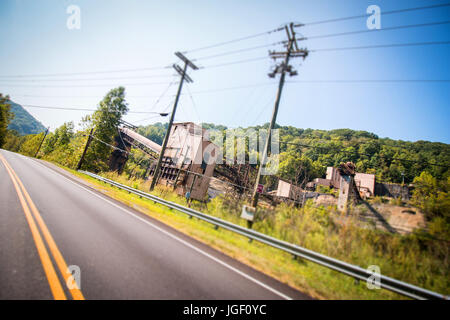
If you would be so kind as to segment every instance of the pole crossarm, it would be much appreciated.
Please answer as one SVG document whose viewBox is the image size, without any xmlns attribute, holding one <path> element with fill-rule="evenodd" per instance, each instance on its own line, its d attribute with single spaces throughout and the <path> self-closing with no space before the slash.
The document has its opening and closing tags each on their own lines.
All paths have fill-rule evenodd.
<svg viewBox="0 0 450 320">
<path fill-rule="evenodd" d="M 199 68 L 191 61 L 180 52 L 175 52 L 175 55 L 182 60 L 186 64 L 194 70 L 198 70 Z"/>
<path fill-rule="evenodd" d="M 175 64 L 174 63 L 173 67 L 181 77 L 185 77 L 183 78 L 187 81 L 185 82 L 191 83 L 194 81 L 184 72 L 182 68 Z"/>
</svg>

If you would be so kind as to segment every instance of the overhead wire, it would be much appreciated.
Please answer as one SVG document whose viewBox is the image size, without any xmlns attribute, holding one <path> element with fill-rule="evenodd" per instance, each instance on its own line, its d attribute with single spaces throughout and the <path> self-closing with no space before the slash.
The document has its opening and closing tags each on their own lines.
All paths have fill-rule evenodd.
<svg viewBox="0 0 450 320">
<path fill-rule="evenodd" d="M 262 115 L 267 109 L 274 100 L 274 97 L 272 96 L 270 96 L 270 98 L 266 104 L 261 108 L 260 112 L 253 122 L 252 121 L 252 125 L 256 125 L 256 124 Z"/>
<path fill-rule="evenodd" d="M 424 83 L 428 82 L 433 83 L 433 82 L 438 83 L 446 83 L 450 82 L 450 79 L 344 79 L 332 79 L 328 80 L 304 80 L 290 81 L 286 81 L 286 83 Z"/>
<path fill-rule="evenodd" d="M 39 77 L 43 77 L 66 76 L 80 75 L 97 74 L 117 73 L 126 72 L 147 71 L 154 70 L 158 70 L 171 69 L 172 67 L 170 64 L 169 66 L 157 67 L 149 67 L 129 69 L 123 69 L 109 70 L 99 71 L 77 72 L 60 73 L 44 74 L 33 74 L 11 75 L 0 75 L 0 78 L 18 78 Z"/>
<path fill-rule="evenodd" d="M 160 101 L 165 95 L 171 87 L 172 85 L 176 83 L 175 76 L 173 76 L 173 79 L 169 84 L 158 97 L 158 98 L 155 102 L 151 107 L 150 110 L 154 110 Z"/>
<path fill-rule="evenodd" d="M 113 80 L 136 79 L 159 78 L 168 78 L 173 76 L 171 75 L 163 75 L 159 74 L 161 75 L 154 75 L 132 76 L 113 77 L 99 78 L 86 78 L 66 79 L 68 78 L 60 79 L 53 79 L 55 78 L 47 79 L 0 79 L 1 82 L 6 82 L 4 81 L 11 82 L 54 82 L 77 81 L 94 81 Z"/>
<path fill-rule="evenodd" d="M 255 34 L 230 40 L 221 42 L 215 44 L 197 48 L 185 51 L 182 52 L 185 54 L 200 51 L 217 47 L 225 45 L 242 41 L 262 36 L 270 34 L 276 32 L 284 30 L 284 26 L 279 28 L 273 29 L 268 31 Z"/>
<path fill-rule="evenodd" d="M 376 45 L 357 46 L 349 47 L 344 47 L 330 48 L 308 49 L 309 52 L 316 52 L 337 51 L 349 50 L 370 49 L 386 48 L 395 47 L 402 47 L 417 46 L 440 45 L 446 45 L 450 44 L 450 41 L 431 41 L 429 42 L 423 42 L 401 43 L 386 44 Z"/>
<path fill-rule="evenodd" d="M 57 110 L 61 110 L 80 111 L 97 111 L 97 109 L 82 108 L 66 107 L 43 106 L 35 105 L 21 104 L 23 105 L 21 106 L 32 108 L 52 109 Z M 162 114 L 165 112 L 160 112 L 142 111 L 128 111 L 128 113 L 145 114 Z"/>
<path fill-rule="evenodd" d="M 318 79 L 316 80 L 289 80 L 285 83 L 422 83 L 420 82 L 429 83 L 446 83 L 450 82 L 450 79 Z M 238 86 L 218 88 L 198 91 L 191 91 L 190 94 L 194 95 L 199 94 L 204 94 L 245 89 L 272 85 L 275 83 L 258 83 L 256 84 L 251 84 Z M 12 96 L 20 97 L 41 98 L 92 98 L 99 97 L 94 95 L 90 96 L 70 95 L 65 96 L 37 95 L 29 95 L 13 94 Z M 158 97 L 160 102 L 164 96 L 158 95 L 143 95 L 139 96 L 128 96 L 128 98 L 152 98 Z M 175 95 L 165 96 L 172 99 Z M 187 93 L 181 93 L 181 95 L 186 95 Z"/>
<path fill-rule="evenodd" d="M 153 82 L 151 83 L 138 83 L 116 84 L 94 84 L 72 85 L 34 85 L 12 84 L 1 84 L 0 86 L 17 87 L 41 87 L 58 88 L 67 87 L 71 88 L 80 87 L 101 87 L 122 86 L 144 86 L 159 85 L 168 84 L 168 82 Z"/>
<path fill-rule="evenodd" d="M 350 20 L 355 19 L 368 17 L 372 15 L 373 14 L 366 13 L 366 14 L 350 16 L 338 18 L 329 19 L 325 20 L 313 21 L 308 23 L 304 23 L 296 24 L 293 26 L 298 27 L 316 25 L 321 24 L 335 22 Z M 440 4 L 417 7 L 400 9 L 399 9 L 387 11 L 383 11 L 383 15 L 395 14 L 399 13 L 415 11 L 428 9 L 432 9 L 437 8 L 450 6 L 450 3 L 443 3 L 445 4 Z"/>
<path fill-rule="evenodd" d="M 199 61 L 220 57 L 224 56 L 229 55 L 245 52 L 268 47 L 278 45 L 278 44 L 282 44 L 282 41 L 278 41 L 280 42 L 275 42 L 270 44 L 266 44 L 247 48 L 239 49 L 225 52 L 206 56 L 200 57 L 191 60 L 194 61 Z"/>
<path fill-rule="evenodd" d="M 197 108 L 194 100 L 189 87 L 189 83 L 187 83 L 186 88 L 188 92 L 188 94 L 192 103 L 192 106 L 197 117 L 197 119 L 199 123 L 201 122 L 199 114 L 197 110 Z"/>
<path fill-rule="evenodd" d="M 380 29 L 365 29 L 361 30 L 344 32 L 327 34 L 307 36 L 295 39 L 299 41 L 317 39 L 351 35 L 365 33 L 372 33 L 384 31 L 398 30 L 402 29 L 415 28 L 431 26 L 449 24 L 450 20 L 434 22 L 427 23 L 407 25 L 403 25 L 390 27 L 384 27 Z M 287 43 L 284 40 L 283 43 Z"/>
<path fill-rule="evenodd" d="M 133 122 L 135 123 L 149 120 L 161 117 L 160 115 L 157 115 L 147 118 L 135 120 Z"/>
</svg>

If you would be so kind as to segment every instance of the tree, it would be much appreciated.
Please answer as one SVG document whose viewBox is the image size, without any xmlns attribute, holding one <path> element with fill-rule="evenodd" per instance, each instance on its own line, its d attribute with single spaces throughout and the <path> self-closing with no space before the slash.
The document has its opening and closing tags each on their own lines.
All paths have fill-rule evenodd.
<svg viewBox="0 0 450 320">
<path fill-rule="evenodd" d="M 5 142 L 5 141 L 7 134 L 7 129 L 10 122 L 13 118 L 14 114 L 10 111 L 9 96 L 3 96 L 0 92 L 0 147 L 2 147 Z"/>
<path fill-rule="evenodd" d="M 318 162 L 314 162 L 309 158 L 303 155 L 301 156 L 292 152 L 287 153 L 281 153 L 280 156 L 279 171 L 279 175 L 283 178 L 291 181 L 295 184 L 304 187 L 308 181 L 314 178 L 321 176 L 321 167 Z"/>
<path fill-rule="evenodd" d="M 83 168 L 92 170 L 97 172 L 108 169 L 108 161 L 111 151 L 111 147 L 106 144 L 113 144 L 114 136 L 118 134 L 118 126 L 123 115 L 125 115 L 128 110 L 128 106 L 125 100 L 125 89 L 122 87 L 118 87 L 108 92 L 108 93 L 100 103 L 97 109 L 92 115 L 85 118 L 84 120 L 90 128 L 94 128 L 94 138 L 86 154 Z"/>
<path fill-rule="evenodd" d="M 32 134 L 25 136 L 23 142 L 19 148 L 19 152 L 27 156 L 34 156 L 44 136 L 44 133 L 41 133 L 37 134 Z"/>
<path fill-rule="evenodd" d="M 450 223 L 450 177 L 445 180 L 439 182 L 436 178 L 426 171 L 425 171 L 420 174 L 420 176 L 415 178 L 413 182 L 415 187 L 411 201 L 416 206 L 423 210 L 426 214 L 427 218 L 430 220 L 437 217 L 441 217 L 447 220 L 447 223 Z"/>
<path fill-rule="evenodd" d="M 22 144 L 25 140 L 26 136 L 21 136 L 14 130 L 7 130 L 7 133 L 4 144 L 3 144 L 2 148 L 9 150 L 13 152 L 17 152 L 19 151 Z"/>
<path fill-rule="evenodd" d="M 137 132 L 142 135 L 155 142 L 161 145 L 163 142 L 164 137 L 168 126 L 168 122 L 163 124 L 158 122 L 154 124 L 146 126 L 142 126 L 138 127 Z"/>
<path fill-rule="evenodd" d="M 66 122 L 62 125 L 56 129 L 54 133 L 49 133 L 46 138 L 44 144 L 42 148 L 42 153 L 47 154 L 51 153 L 56 149 L 62 147 L 66 147 L 74 136 L 74 131 L 73 133 L 74 126 L 73 122 Z"/>
</svg>

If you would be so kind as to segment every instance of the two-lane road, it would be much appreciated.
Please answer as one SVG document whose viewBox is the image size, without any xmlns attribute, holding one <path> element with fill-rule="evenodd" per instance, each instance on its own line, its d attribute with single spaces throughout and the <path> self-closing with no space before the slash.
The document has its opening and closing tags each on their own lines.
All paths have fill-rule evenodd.
<svg viewBox="0 0 450 320">
<path fill-rule="evenodd" d="M 308 299 L 305 295 L 169 227 L 95 191 L 68 174 L 63 174 L 37 160 L 3 150 L 0 150 L 0 182 L 0 299 L 53 299 L 58 286 L 50 277 L 56 275 L 66 298 L 105 299 Z M 63 274 L 63 267 L 77 266 L 81 272 L 81 283 L 80 290 L 75 289 L 69 290 L 66 284 L 69 274 Z M 33 234 L 31 225 L 34 221 L 38 235 Z M 45 245 L 39 249 L 38 237 Z"/>
</svg>

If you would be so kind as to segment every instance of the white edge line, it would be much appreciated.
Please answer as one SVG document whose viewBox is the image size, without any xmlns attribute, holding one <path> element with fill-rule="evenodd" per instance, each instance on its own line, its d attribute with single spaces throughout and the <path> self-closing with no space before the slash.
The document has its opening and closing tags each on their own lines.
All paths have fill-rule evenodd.
<svg viewBox="0 0 450 320">
<path fill-rule="evenodd" d="M 286 300 L 293 300 L 292 298 L 284 294 L 260 281 L 241 271 L 228 264 L 204 251 L 197 247 L 178 237 L 167 231 L 157 226 L 143 218 L 138 216 L 134 213 L 101 196 L 100 195 L 73 181 L 61 174 L 45 166 L 38 161 L 34 159 L 23 156 L 26 160 L 27 159 L 31 160 L 41 166 L 58 175 L 75 185 L 101 199 L 115 207 L 125 212 L 135 218 L 143 222 L 157 230 L 165 234 L 175 240 L 194 250 L 203 255 L 207 257 L 221 265 L 231 270 L 245 278 L 272 292 Z"/>
</svg>

